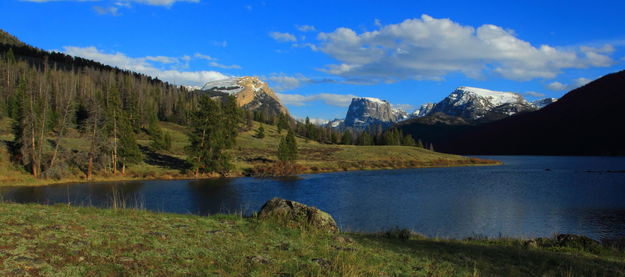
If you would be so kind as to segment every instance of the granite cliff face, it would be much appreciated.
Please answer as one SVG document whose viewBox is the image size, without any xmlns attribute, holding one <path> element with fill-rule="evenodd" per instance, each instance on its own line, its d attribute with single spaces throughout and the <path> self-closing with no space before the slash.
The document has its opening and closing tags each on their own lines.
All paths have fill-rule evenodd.
<svg viewBox="0 0 625 277">
<path fill-rule="evenodd" d="M 209 82 L 204 85 L 200 90 L 201 91 L 208 94 L 212 97 L 221 97 L 229 95 L 234 95 L 237 103 L 242 108 L 254 111 L 266 111 L 271 114 L 283 113 L 288 114 L 288 110 L 281 102 L 275 93 L 267 84 L 256 77 L 237 77 L 227 79 Z"/>
<path fill-rule="evenodd" d="M 358 98 L 353 98 L 346 115 L 346 117 L 342 126 L 357 129 L 363 129 L 371 125 L 376 125 L 389 126 L 408 117 L 406 112 L 397 109 L 393 109 L 388 101 L 367 97 L 360 97 Z"/>
</svg>

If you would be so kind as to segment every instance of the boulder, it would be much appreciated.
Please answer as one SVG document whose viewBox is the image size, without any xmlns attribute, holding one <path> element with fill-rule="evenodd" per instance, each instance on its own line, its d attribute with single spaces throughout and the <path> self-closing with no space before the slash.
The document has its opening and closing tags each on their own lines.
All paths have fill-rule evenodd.
<svg viewBox="0 0 625 277">
<path fill-rule="evenodd" d="M 335 221 L 331 215 L 314 207 L 311 207 L 297 202 L 279 198 L 273 198 L 265 203 L 257 216 L 261 219 L 275 219 L 279 222 L 291 227 L 307 227 L 333 233 L 339 232 L 339 229 Z"/>
<path fill-rule="evenodd" d="M 587 237 L 578 235 L 570 234 L 560 234 L 555 236 L 555 242 L 557 246 L 563 247 L 567 247 L 580 249 L 592 252 L 597 250 L 600 246 L 599 242 Z"/>
</svg>

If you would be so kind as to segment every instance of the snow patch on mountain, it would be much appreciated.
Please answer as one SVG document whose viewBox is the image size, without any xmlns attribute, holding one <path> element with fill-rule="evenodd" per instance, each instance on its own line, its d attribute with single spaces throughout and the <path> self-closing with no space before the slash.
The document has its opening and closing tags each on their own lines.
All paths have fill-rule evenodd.
<svg viewBox="0 0 625 277">
<path fill-rule="evenodd" d="M 539 109 L 541 109 L 548 105 L 558 101 L 558 99 L 556 98 L 546 98 L 537 100 L 531 102 L 533 105 Z"/>
</svg>

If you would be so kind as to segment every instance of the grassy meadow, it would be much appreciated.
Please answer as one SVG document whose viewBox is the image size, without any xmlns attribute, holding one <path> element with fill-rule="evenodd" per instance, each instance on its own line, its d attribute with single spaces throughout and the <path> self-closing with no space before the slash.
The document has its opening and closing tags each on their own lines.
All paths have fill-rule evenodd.
<svg viewBox="0 0 625 277">
<path fill-rule="evenodd" d="M 487 161 L 460 156 L 438 153 L 421 148 L 405 146 L 364 146 L 323 144 L 297 137 L 299 156 L 297 162 L 300 166 L 299 173 L 310 173 L 355 170 L 456 166 L 498 164 L 493 161 Z M 144 133 L 139 134 L 137 141 L 143 152 L 144 159 L 141 163 L 129 166 L 124 177 L 119 174 L 114 176 L 106 172 L 98 172 L 94 181 L 105 181 L 135 179 L 168 179 L 195 178 L 187 171 L 188 166 L 184 149 L 188 145 L 187 128 L 176 124 L 161 121 L 160 126 L 164 132 L 169 133 L 172 139 L 171 150 L 154 152 L 149 149 L 150 137 Z M 229 176 L 243 176 L 248 174 L 251 168 L 273 165 L 277 160 L 277 149 L 281 136 L 287 135 L 284 130 L 279 134 L 275 126 L 263 124 L 265 131 L 265 138 L 253 137 L 261 123 L 255 122 L 251 130 L 241 132 L 237 138 L 237 145 L 230 151 L 234 159 L 235 168 Z M 70 169 L 66 177 L 55 179 L 34 179 L 24 170 L 11 164 L 7 148 L 13 137 L 11 133 L 11 122 L 9 118 L 0 119 L 0 185 L 42 185 L 54 183 L 75 182 L 84 181 L 84 173 L 77 169 Z M 68 150 L 89 151 L 89 141 L 76 130 L 70 129 L 67 135 L 61 139 L 61 145 Z M 47 152 L 53 152 L 52 147 L 48 145 Z M 202 177 L 216 177 L 216 175 Z"/>
<path fill-rule="evenodd" d="M 386 234 L 326 233 L 306 228 L 288 228 L 273 222 L 233 215 L 200 216 L 156 213 L 141 210 L 105 209 L 74 207 L 63 205 L 48 206 L 42 205 L 0 203 L 0 272 L 1 276 L 621 276 L 625 275 L 625 251 L 599 246 L 591 248 L 568 246 L 530 247 L 522 239 L 485 239 L 461 240 L 435 239 L 414 235 L 401 240 L 391 232 Z"/>
</svg>

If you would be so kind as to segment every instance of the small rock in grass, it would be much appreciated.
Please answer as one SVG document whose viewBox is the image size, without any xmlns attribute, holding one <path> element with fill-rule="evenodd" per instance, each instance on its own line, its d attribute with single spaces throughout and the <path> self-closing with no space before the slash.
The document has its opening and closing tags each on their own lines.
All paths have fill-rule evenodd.
<svg viewBox="0 0 625 277">
<path fill-rule="evenodd" d="M 335 239 L 336 242 L 340 244 L 347 244 L 355 242 L 351 238 L 342 236 L 337 236 Z"/>
<path fill-rule="evenodd" d="M 285 243 L 282 243 L 278 245 L 278 249 L 286 251 L 290 249 L 290 244 L 287 242 L 283 242 Z"/>
<path fill-rule="evenodd" d="M 134 259 L 130 257 L 123 256 L 119 258 L 119 261 L 122 262 L 127 263 L 131 263 L 135 261 Z"/>
<path fill-rule="evenodd" d="M 314 258 L 310 261 L 312 261 L 318 264 L 323 267 L 327 267 L 331 266 L 331 262 L 328 260 L 321 258 Z"/>
<path fill-rule="evenodd" d="M 248 256 L 247 258 L 251 263 L 260 264 L 269 264 L 270 262 L 270 260 L 262 256 L 258 255 L 256 256 Z"/>
</svg>

